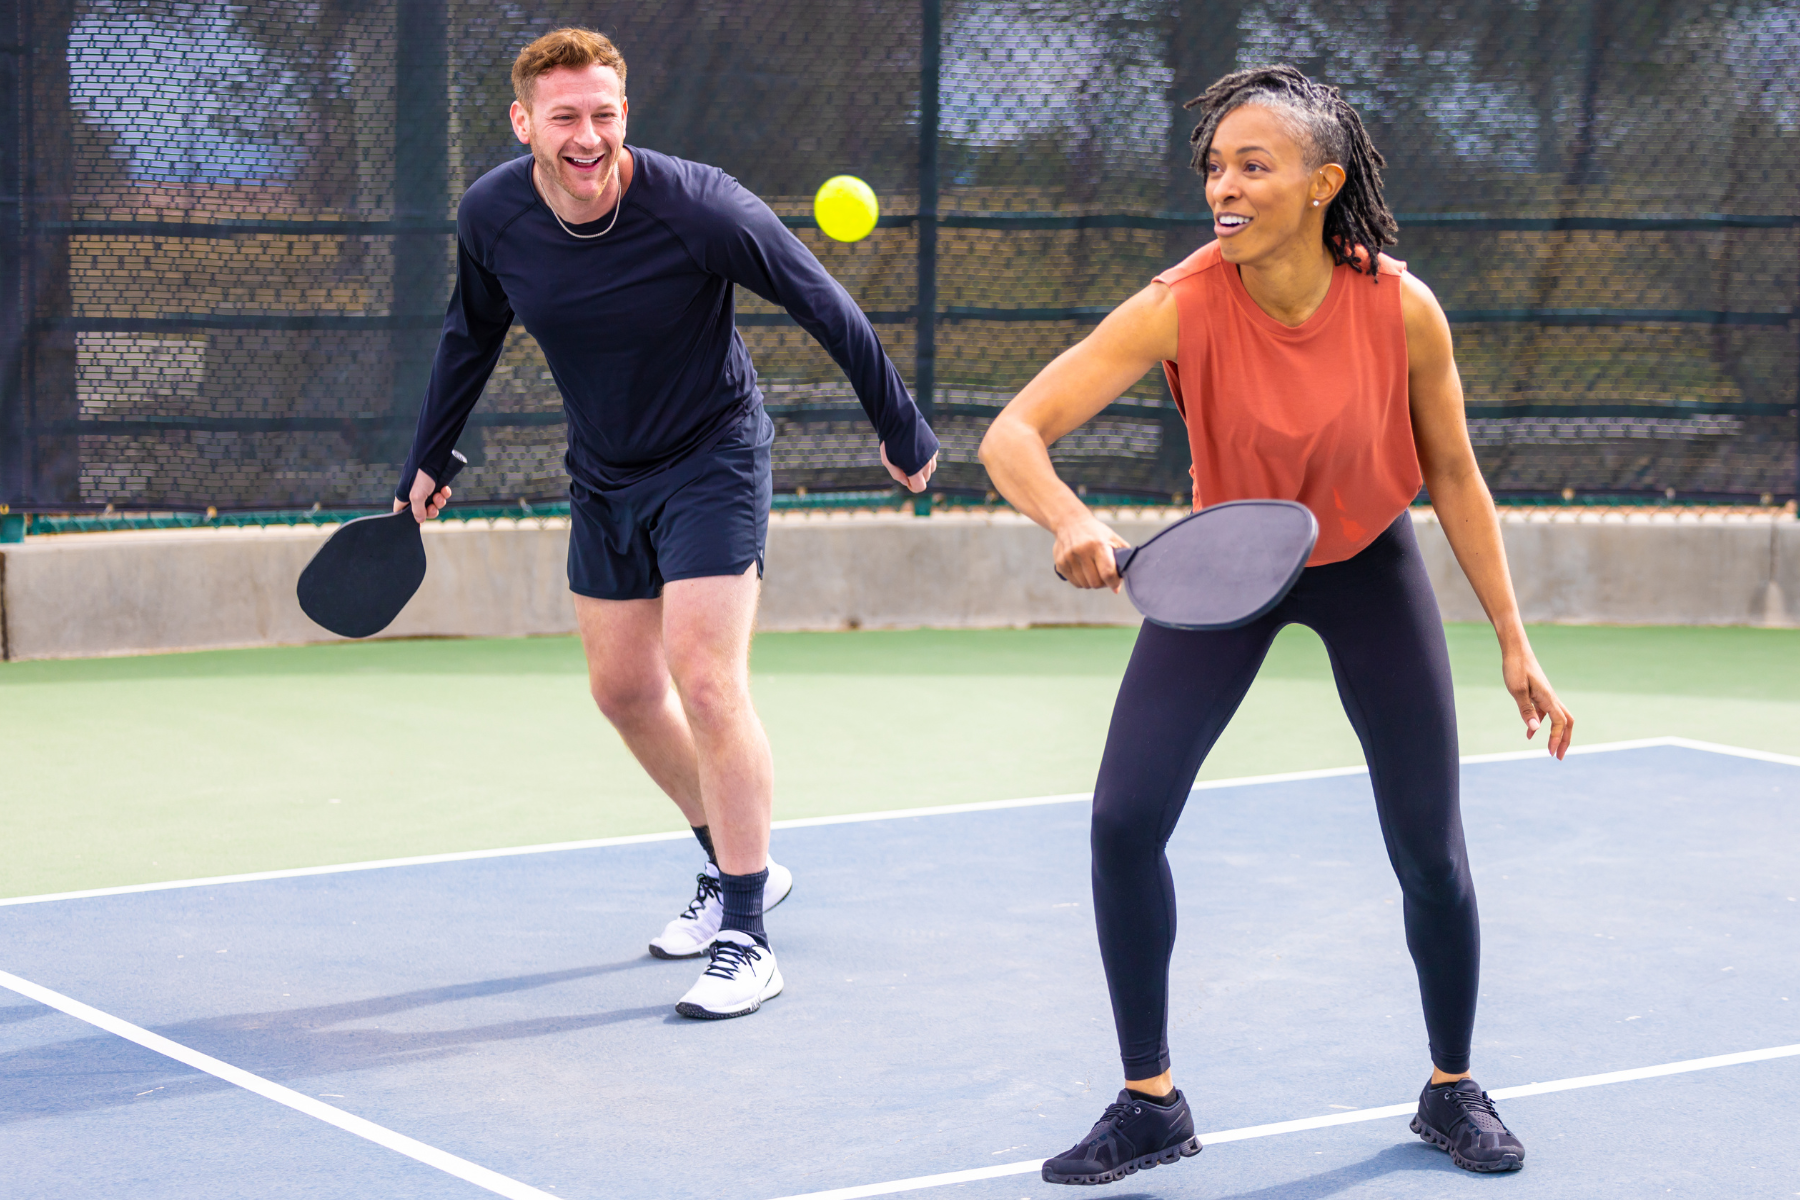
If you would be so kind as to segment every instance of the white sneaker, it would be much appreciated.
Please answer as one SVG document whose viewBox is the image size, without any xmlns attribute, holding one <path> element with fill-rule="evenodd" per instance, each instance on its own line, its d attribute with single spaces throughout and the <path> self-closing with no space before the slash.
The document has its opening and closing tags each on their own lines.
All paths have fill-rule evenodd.
<svg viewBox="0 0 1800 1200">
<path fill-rule="evenodd" d="M 765 885 L 763 904 L 763 912 L 767 913 L 782 902 L 791 892 L 793 885 L 793 874 L 790 870 L 771 859 L 766 859 L 766 867 L 769 873 Z"/>
<path fill-rule="evenodd" d="M 683 913 L 668 923 L 661 935 L 649 943 L 650 954 L 663 959 L 684 959 L 697 957 L 706 952 L 721 927 L 723 911 L 718 868 L 709 861 L 697 879 L 697 891 Z M 793 887 L 793 876 L 790 870 L 769 859 L 767 865 L 769 876 L 765 886 L 763 909 L 765 914 L 787 897 Z"/>
<path fill-rule="evenodd" d="M 772 951 L 750 935 L 737 930 L 725 930 L 718 933 L 710 948 L 711 962 L 698 981 L 676 1005 L 676 1012 L 682 1016 L 699 1019 L 722 1019 L 747 1015 L 758 1010 L 763 1002 L 780 994 L 784 985 Z"/>
</svg>

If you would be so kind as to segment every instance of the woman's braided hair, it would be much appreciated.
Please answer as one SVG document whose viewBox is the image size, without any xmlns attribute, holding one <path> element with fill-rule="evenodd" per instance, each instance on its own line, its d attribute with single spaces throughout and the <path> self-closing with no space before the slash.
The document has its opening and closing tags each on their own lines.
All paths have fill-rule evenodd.
<svg viewBox="0 0 1800 1200">
<path fill-rule="evenodd" d="M 1251 104 L 1267 107 L 1287 121 L 1307 155 L 1309 171 L 1331 161 L 1339 164 L 1346 172 L 1345 183 L 1325 213 L 1324 238 L 1336 261 L 1376 277 L 1380 249 L 1396 243 L 1398 226 L 1383 197 L 1381 171 L 1386 162 L 1369 137 L 1358 114 L 1336 88 L 1313 81 L 1293 66 L 1283 64 L 1243 69 L 1224 76 L 1183 107 L 1199 110 L 1199 122 L 1190 136 L 1194 169 L 1203 175 L 1214 135 L 1223 117 L 1238 108 Z"/>
</svg>

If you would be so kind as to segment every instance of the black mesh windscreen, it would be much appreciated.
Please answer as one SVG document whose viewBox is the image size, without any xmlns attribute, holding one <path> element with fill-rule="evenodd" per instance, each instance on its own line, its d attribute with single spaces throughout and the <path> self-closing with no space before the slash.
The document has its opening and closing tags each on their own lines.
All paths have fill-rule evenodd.
<svg viewBox="0 0 1800 1200">
<path fill-rule="evenodd" d="M 566 23 L 604 30 L 628 57 L 632 142 L 722 166 L 768 200 L 859 300 L 944 439 L 943 486 L 986 491 L 974 450 L 989 418 L 1034 372 L 1127 296 L 1211 237 L 1180 102 L 1235 65 L 1284 60 L 1345 89 L 1388 159 L 1388 199 L 1401 216 L 1400 256 L 1433 288 L 1453 320 L 1476 452 L 1495 491 L 1761 499 L 1795 495 L 1800 257 L 1800 0 L 1742 3 L 1659 0 L 1367 2 L 693 0 L 615 4 L 103 0 L 17 0 L 0 8 L 16 53 L 0 54 L 0 377 L 0 498 L 21 509 L 326 507 L 378 503 L 394 482 L 424 387 L 449 287 L 456 199 L 478 175 L 521 152 L 506 121 L 511 59 L 534 36 Z M 784 314 L 739 291 L 739 319 L 777 424 L 777 489 L 882 488 L 874 439 L 839 369 Z M 533 339 L 517 327 L 462 445 L 474 464 L 458 482 L 459 501 L 563 497 L 561 403 Z M 1167 497 L 1187 490 L 1185 437 L 1158 372 L 1055 448 L 1064 475 L 1092 492 Z M 811 193 L 838 172 L 863 176 L 882 198 L 884 224 L 860 244 L 837 244 L 810 227 Z"/>
</svg>

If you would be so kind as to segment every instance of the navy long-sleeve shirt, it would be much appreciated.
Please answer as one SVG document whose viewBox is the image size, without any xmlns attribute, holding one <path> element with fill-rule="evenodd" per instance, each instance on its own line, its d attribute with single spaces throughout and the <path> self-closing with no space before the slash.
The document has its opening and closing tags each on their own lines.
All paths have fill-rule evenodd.
<svg viewBox="0 0 1800 1200">
<path fill-rule="evenodd" d="M 490 170 L 470 187 L 459 204 L 457 277 L 412 448 L 395 495 L 404 500 L 418 469 L 438 479 L 495 365 L 515 316 L 538 341 L 565 403 L 571 477 L 592 490 L 626 486 L 711 443 L 763 403 L 751 359 L 734 323 L 734 283 L 786 309 L 842 367 L 893 463 L 910 474 L 922 469 L 939 447 L 869 322 L 848 294 L 760 199 L 719 169 L 632 146 L 634 173 L 610 233 L 582 241 L 564 231 L 532 185 L 529 155 Z M 608 218 L 572 228 L 585 234 L 605 229 Z"/>
</svg>

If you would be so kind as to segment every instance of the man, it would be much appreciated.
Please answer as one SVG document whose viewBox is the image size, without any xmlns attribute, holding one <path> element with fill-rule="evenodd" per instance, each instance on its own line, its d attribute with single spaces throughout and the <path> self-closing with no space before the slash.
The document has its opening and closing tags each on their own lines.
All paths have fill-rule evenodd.
<svg viewBox="0 0 1800 1200">
<path fill-rule="evenodd" d="M 457 277 L 424 406 L 396 500 L 422 521 L 438 515 L 450 492 L 435 484 L 498 358 L 515 315 L 537 339 L 565 401 L 571 483 L 570 583 L 595 701 L 638 760 L 686 817 L 709 858 L 694 900 L 650 946 L 660 958 L 711 957 L 699 981 L 675 1006 L 682 1015 L 709 1020 L 747 1015 L 783 988 L 762 915 L 791 888 L 791 874 L 767 860 L 772 804 L 772 756 L 749 695 L 747 666 L 770 506 L 772 423 L 764 412 L 753 366 L 734 324 L 734 283 L 786 308 L 843 367 L 880 437 L 880 457 L 894 478 L 920 493 L 934 471 L 938 445 L 865 317 L 846 293 L 760 200 L 718 169 L 627 145 L 626 61 L 607 38 L 586 29 L 564 28 L 533 41 L 513 64 L 512 129 L 532 153 L 489 172 L 471 186 L 459 205 Z"/>
</svg>

